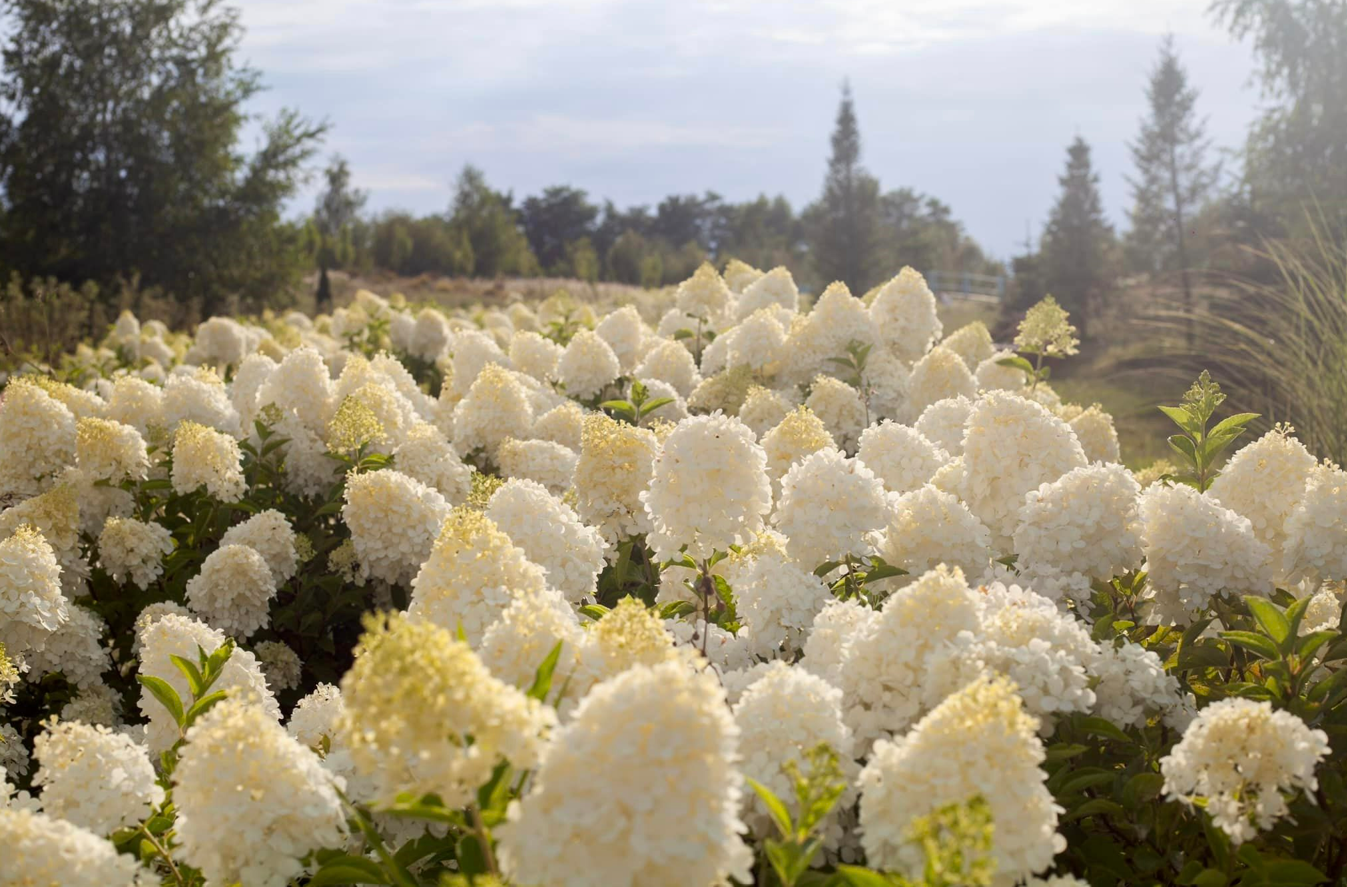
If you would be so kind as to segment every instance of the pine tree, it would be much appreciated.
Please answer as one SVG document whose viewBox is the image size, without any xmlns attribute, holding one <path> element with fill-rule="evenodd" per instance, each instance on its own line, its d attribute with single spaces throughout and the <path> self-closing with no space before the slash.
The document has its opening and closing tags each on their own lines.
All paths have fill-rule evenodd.
<svg viewBox="0 0 1347 887">
<path fill-rule="evenodd" d="M 1104 219 L 1098 187 L 1099 177 L 1092 169 L 1089 145 L 1078 136 L 1069 148 L 1066 171 L 1059 179 L 1062 191 L 1051 213 L 1043 239 L 1042 253 L 1047 289 L 1071 312 L 1084 338 L 1108 279 L 1107 267 L 1112 236 L 1112 229 Z"/>
<path fill-rule="evenodd" d="M 1187 226 L 1209 195 L 1215 183 L 1216 170 L 1205 162 L 1209 141 L 1205 135 L 1205 123 L 1195 115 L 1196 91 L 1188 86 L 1187 76 L 1174 50 L 1173 37 L 1169 36 L 1161 43 L 1159 59 L 1150 77 L 1147 93 L 1151 115 L 1142 122 L 1140 136 L 1130 147 L 1137 171 L 1135 178 L 1129 177 L 1134 203 L 1131 214 L 1132 228 L 1128 235 L 1128 251 L 1138 266 L 1151 273 L 1178 271 L 1185 311 L 1192 313 L 1191 264 Z"/>
<path fill-rule="evenodd" d="M 849 85 L 844 84 L 832 140 L 832 152 L 821 198 L 805 211 L 805 223 L 814 266 L 825 284 L 834 280 L 843 280 L 857 297 L 878 281 L 882 272 L 880 247 L 879 182 L 860 165 L 861 141 Z"/>
</svg>

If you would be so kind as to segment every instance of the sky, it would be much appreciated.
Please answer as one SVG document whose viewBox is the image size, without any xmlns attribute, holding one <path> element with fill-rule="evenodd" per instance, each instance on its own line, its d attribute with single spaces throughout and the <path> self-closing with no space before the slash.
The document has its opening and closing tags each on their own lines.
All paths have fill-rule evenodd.
<svg viewBox="0 0 1347 887">
<path fill-rule="evenodd" d="M 783 193 L 798 209 L 820 193 L 842 81 L 850 80 L 861 130 L 863 163 L 887 189 L 910 187 L 942 199 L 990 254 L 1007 258 L 1040 233 L 1058 188 L 1067 145 L 1079 134 L 1092 144 L 1106 212 L 1125 227 L 1131 161 L 1127 146 L 1146 110 L 1145 85 L 1163 34 L 1173 33 L 1216 147 L 1237 148 L 1260 105 L 1249 47 L 1233 42 L 1206 14 L 1207 0 L 773 0 L 234 0 L 247 30 L 240 49 L 270 88 L 252 102 L 262 116 L 288 106 L 332 124 L 323 152 L 348 157 L 356 186 L 369 190 L 369 208 L 437 212 L 448 206 L 454 177 L 466 162 L 482 168 L 492 186 L 521 198 L 555 184 L 569 184 L 621 205 L 656 204 L 667 194 L 713 191 L 734 201 Z M 300 210 L 311 204 L 316 184 L 296 200 Z"/>
</svg>

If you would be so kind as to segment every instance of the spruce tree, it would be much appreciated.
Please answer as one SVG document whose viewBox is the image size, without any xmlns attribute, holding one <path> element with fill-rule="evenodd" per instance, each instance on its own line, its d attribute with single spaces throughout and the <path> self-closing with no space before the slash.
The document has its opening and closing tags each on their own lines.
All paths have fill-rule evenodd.
<svg viewBox="0 0 1347 887">
<path fill-rule="evenodd" d="M 1142 122 L 1139 138 L 1129 146 L 1136 166 L 1136 177 L 1129 177 L 1134 203 L 1131 215 L 1132 229 L 1128 235 L 1128 252 L 1134 263 L 1149 273 L 1178 272 L 1185 311 L 1191 313 L 1193 301 L 1190 271 L 1193 264 L 1186 227 L 1212 191 L 1217 173 L 1205 160 L 1209 145 L 1203 121 L 1197 118 L 1195 110 L 1197 92 L 1188 85 L 1186 72 L 1178 61 L 1171 36 L 1162 41 L 1159 59 L 1151 74 L 1147 92 L 1150 116 Z"/>
<path fill-rule="evenodd" d="M 1089 325 L 1098 310 L 1098 304 L 1108 280 L 1107 268 L 1113 231 L 1104 218 L 1098 187 L 1098 176 L 1092 169 L 1089 145 L 1079 135 L 1069 148 L 1065 173 L 1059 179 L 1062 191 L 1052 211 L 1044 234 L 1042 248 L 1044 271 L 1048 289 L 1072 314 L 1084 338 L 1088 333 Z"/>
<path fill-rule="evenodd" d="M 849 85 L 844 84 L 832 140 L 832 152 L 821 198 L 805 211 L 805 221 L 813 264 L 824 284 L 837 280 L 844 281 L 855 295 L 860 296 L 878 280 L 883 271 L 880 246 L 879 182 L 860 165 L 861 140 Z"/>
</svg>

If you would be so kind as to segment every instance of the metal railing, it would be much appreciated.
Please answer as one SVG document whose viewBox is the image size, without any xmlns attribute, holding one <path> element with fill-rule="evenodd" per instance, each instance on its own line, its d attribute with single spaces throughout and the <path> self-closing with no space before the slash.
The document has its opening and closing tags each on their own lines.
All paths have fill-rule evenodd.
<svg viewBox="0 0 1347 887">
<path fill-rule="evenodd" d="M 1001 300 L 1006 296 L 1007 277 L 1000 275 L 990 275 L 967 272 L 956 272 L 933 270 L 926 273 L 927 284 L 933 292 L 988 296 Z"/>
</svg>

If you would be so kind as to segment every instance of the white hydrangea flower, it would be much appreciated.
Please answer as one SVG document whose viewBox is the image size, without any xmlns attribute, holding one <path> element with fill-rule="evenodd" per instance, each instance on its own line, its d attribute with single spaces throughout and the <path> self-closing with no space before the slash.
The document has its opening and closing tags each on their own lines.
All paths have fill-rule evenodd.
<svg viewBox="0 0 1347 887">
<path fill-rule="evenodd" d="M 993 545 L 999 550 L 1008 550 L 1026 494 L 1043 484 L 1053 482 L 1069 471 L 1087 464 L 1082 448 L 1071 429 L 1042 406 L 1012 393 L 999 391 L 988 393 L 978 400 L 968 418 L 963 449 L 963 467 L 959 496 L 993 534 Z"/>
<path fill-rule="evenodd" d="M 609 313 L 594 329 L 594 333 L 606 342 L 618 360 L 621 374 L 628 374 L 634 369 L 643 353 L 642 348 L 648 329 L 635 307 L 628 305 Z"/>
<path fill-rule="evenodd" d="M 285 644 L 277 641 L 264 641 L 257 644 L 254 649 L 260 667 L 269 687 L 276 691 L 299 688 L 301 680 L 302 663 L 295 651 Z"/>
<path fill-rule="evenodd" d="M 1329 585 L 1325 585 L 1313 594 L 1303 616 L 1298 632 L 1300 636 L 1326 630 L 1337 630 L 1340 626 L 1342 611 L 1342 602 Z"/>
<path fill-rule="evenodd" d="M 127 479 L 142 480 L 147 476 L 149 464 L 145 441 L 135 427 L 119 422 L 91 417 L 78 420 L 76 437 L 76 463 L 87 477 L 96 480 L 107 480 L 115 484 Z"/>
<path fill-rule="evenodd" d="M 976 678 L 981 673 L 1006 675 L 1014 682 L 1027 711 L 1039 718 L 1045 735 L 1050 732 L 1058 714 L 1091 711 L 1096 701 L 1089 677 L 1099 657 L 1099 649 L 1083 625 L 1071 615 L 1063 612 L 1048 598 L 1017 586 L 997 583 L 980 589 L 981 626 L 960 632 L 928 682 L 948 693 Z"/>
<path fill-rule="evenodd" d="M 70 683 L 79 687 L 92 686 L 101 683 L 101 676 L 112 667 L 112 662 L 104 642 L 107 626 L 102 617 L 82 606 L 70 605 L 67 611 L 68 617 L 54 632 L 47 636 L 40 651 L 31 649 L 24 654 L 24 660 L 28 667 L 27 679 L 34 682 L 49 674 L 61 672 Z"/>
<path fill-rule="evenodd" d="M 741 291 L 735 306 L 735 315 L 738 320 L 742 320 L 760 309 L 779 306 L 793 313 L 797 308 L 799 293 L 790 271 L 783 266 L 777 266 L 756 279 Z"/>
<path fill-rule="evenodd" d="M 742 621 L 748 626 L 748 647 L 754 655 L 767 659 L 783 657 L 790 661 L 802 647 L 817 615 L 832 597 L 827 584 L 811 572 L 775 552 L 765 552 L 752 560 L 733 585 L 737 608 Z"/>
<path fill-rule="evenodd" d="M 976 395 L 978 386 L 962 359 L 956 354 L 941 346 L 936 346 L 917 361 L 908 377 L 905 418 L 918 418 L 928 407 L 941 401 L 959 397 L 972 398 Z"/>
<path fill-rule="evenodd" d="M 119 376 L 113 382 L 113 388 L 108 403 L 106 418 L 134 427 L 144 438 L 149 438 L 152 428 L 165 429 L 163 410 L 164 393 L 162 388 L 135 376 Z"/>
<path fill-rule="evenodd" d="M 942 334 L 943 326 L 939 319 L 935 297 L 921 274 L 910 267 L 905 267 L 879 290 L 869 308 L 869 315 L 884 343 L 899 359 L 914 363 L 929 351 Z"/>
<path fill-rule="evenodd" d="M 1115 463 L 1120 461 L 1120 445 L 1112 416 L 1105 412 L 1099 405 L 1095 403 L 1067 421 L 1081 443 L 1087 458 L 1091 462 L 1106 462 Z"/>
<path fill-rule="evenodd" d="M 866 407 L 859 394 L 851 385 L 829 376 L 816 376 L 804 405 L 821 420 L 831 436 L 841 449 L 848 451 L 854 450 L 861 434 L 866 427 Z"/>
<path fill-rule="evenodd" d="M 551 493 L 562 494 L 572 486 L 575 470 L 579 460 L 578 454 L 559 443 L 547 440 L 518 440 L 507 438 L 501 442 L 496 454 L 497 464 L 502 477 L 526 479 L 542 485 Z"/>
<path fill-rule="evenodd" d="M 938 401 L 926 407 L 917 418 L 913 427 L 935 445 L 946 451 L 952 459 L 962 456 L 965 427 L 973 408 L 973 401 L 966 397 L 960 396 Z"/>
<path fill-rule="evenodd" d="M 750 386 L 738 414 L 740 420 L 749 427 L 760 440 L 786 417 L 792 406 L 791 402 L 780 392 L 759 386 Z"/>
<path fill-rule="evenodd" d="M 430 553 L 412 581 L 412 593 L 407 612 L 410 619 L 427 621 L 456 633 L 461 629 L 472 642 L 480 639 L 487 628 L 516 597 L 529 594 L 541 594 L 545 587 L 545 573 L 542 567 L 529 561 L 524 552 L 483 513 L 460 506 L 450 513 Z"/>
<path fill-rule="evenodd" d="M 1092 670 L 1099 680 L 1094 688 L 1099 716 L 1120 727 L 1143 727 L 1153 714 L 1169 715 L 1180 710 L 1183 702 L 1177 678 L 1167 673 L 1158 654 L 1128 640 L 1120 647 L 1104 645 Z"/>
<path fill-rule="evenodd" d="M 503 440 L 510 437 L 524 439 L 529 437 L 534 418 L 534 412 L 526 390 L 517 377 L 510 371 L 496 364 L 488 364 L 471 384 L 466 395 L 454 409 L 454 444 L 457 451 L 466 454 L 479 447 L 492 454 Z"/>
<path fill-rule="evenodd" d="M 223 502 L 237 502 L 246 493 L 246 484 L 242 471 L 240 449 L 235 439 L 212 428 L 188 420 L 177 425 L 172 450 L 173 461 L 171 475 L 173 490 L 180 494 L 188 494 L 203 486 L 211 496 Z"/>
<path fill-rule="evenodd" d="M 138 656 L 140 652 L 140 637 L 145 628 L 165 615 L 172 614 L 189 618 L 196 622 L 196 617 L 185 607 L 172 601 L 163 601 L 150 604 L 144 607 L 137 616 L 133 624 L 133 632 L 135 636 L 133 640 L 132 651 Z"/>
<path fill-rule="evenodd" d="M 567 395 L 582 400 L 592 399 L 620 376 L 621 369 L 617 355 L 604 339 L 593 331 L 581 330 L 574 335 L 558 361 L 556 370 L 558 379 Z"/>
<path fill-rule="evenodd" d="M 116 830 L 141 823 L 165 798 L 164 790 L 159 786 L 146 749 L 125 735 L 110 731 L 107 727 L 71 722 L 52 721 L 34 741 L 34 757 L 38 764 L 33 785 L 42 787 L 41 799 L 44 811 L 100 835 L 109 835 Z"/>
<path fill-rule="evenodd" d="M 143 522 L 131 518 L 111 517 L 106 520 L 98 537 L 98 565 L 119 584 L 129 580 L 140 589 L 147 589 L 163 572 L 163 558 L 173 551 L 174 545 L 171 534 L 165 527 L 153 522 Z"/>
<path fill-rule="evenodd" d="M 992 849 L 996 887 L 1007 887 L 1049 867 L 1055 854 L 1065 849 L 1066 842 L 1057 831 L 1059 808 L 1045 785 L 1047 774 L 1040 768 L 1046 753 L 1037 734 L 1038 720 L 1026 713 L 1009 679 L 979 679 L 947 698 L 898 742 L 879 741 L 860 777 L 862 841 L 869 865 L 920 878 L 926 859 L 922 846 L 908 839 L 912 821 L 953 803 L 964 803 L 978 795 L 988 804 L 993 822 Z"/>
<path fill-rule="evenodd" d="M 718 413 L 683 420 L 668 437 L 653 464 L 652 481 L 640 497 L 652 527 L 648 539 L 660 561 L 675 559 L 683 546 L 694 560 L 706 559 L 716 550 L 725 551 L 761 530 L 771 506 L 771 487 L 766 471 L 766 454 L 754 439 L 752 432 L 740 420 Z"/>
<path fill-rule="evenodd" d="M 344 708 L 336 720 L 337 739 L 349 749 L 358 772 L 373 780 L 374 800 L 389 803 L 401 792 L 438 793 L 447 807 L 465 806 L 502 758 L 521 771 L 536 767 L 543 750 L 543 738 L 555 723 L 554 711 L 491 675 L 468 645 L 455 639 L 451 632 L 434 624 L 393 616 L 368 619 L 352 665 L 340 684 Z"/>
<path fill-rule="evenodd" d="M 840 669 L 848 651 L 848 646 L 853 636 L 869 630 L 865 627 L 878 620 L 879 612 L 854 599 L 844 600 L 833 599 L 826 602 L 815 618 L 803 649 L 804 654 L 800 666 L 840 687 Z"/>
<path fill-rule="evenodd" d="M 1291 436 L 1291 428 L 1280 425 L 1234 454 L 1208 489 L 1208 494 L 1222 505 L 1249 520 L 1255 536 L 1270 549 L 1275 574 L 1280 574 L 1286 540 L 1285 523 L 1304 496 L 1306 485 L 1318 463 L 1300 441 Z"/>
<path fill-rule="evenodd" d="M 132 856 L 119 854 L 111 842 L 66 820 L 23 809 L 7 809 L 0 805 L 0 846 L 6 848 L 4 871 L 0 873 L 0 885 L 59 885 L 63 887 L 141 887 L 149 876 L 139 868 Z"/>
<path fill-rule="evenodd" d="M 1140 487 L 1132 473 L 1119 464 L 1093 463 L 1088 466 L 1071 470 L 1053 482 L 1043 484 L 1027 494 L 1018 514 L 1018 525 L 1013 536 L 1013 549 L 1019 557 L 1017 566 L 1048 565 L 1065 572 L 1077 572 L 1093 578 L 1107 579 L 1139 567 L 1142 560 L 1141 525 L 1138 507 Z"/>
<path fill-rule="evenodd" d="M 191 699 L 191 691 L 186 678 L 169 658 L 174 655 L 196 662 L 199 647 L 209 655 L 226 641 L 223 633 L 197 620 L 169 612 L 148 623 L 139 632 L 138 639 L 141 645 L 139 673 L 158 678 L 168 683 L 184 702 Z M 281 712 L 253 654 L 234 648 L 212 690 L 234 691 L 241 698 L 246 697 L 278 722 Z M 147 718 L 146 743 L 154 754 L 168 750 L 179 738 L 179 728 L 172 716 L 148 690 L 142 687 L 138 703 L 141 713 Z"/>
<path fill-rule="evenodd" d="M 1347 580 L 1347 473 L 1334 464 L 1325 463 L 1314 470 L 1305 486 L 1302 498 L 1287 517 L 1284 526 L 1285 534 L 1283 572 L 1294 581 L 1307 576 L 1334 581 Z"/>
<path fill-rule="evenodd" d="M 678 342 L 671 340 L 664 340 L 648 351 L 631 375 L 635 378 L 645 380 L 656 379 L 672 385 L 682 397 L 687 398 L 702 380 L 694 359 L 688 349 Z"/>
<path fill-rule="evenodd" d="M 241 429 L 251 431 L 258 412 L 257 397 L 258 392 L 278 366 L 274 360 L 262 354 L 255 353 L 247 356 L 240 365 L 229 385 L 230 399 L 240 416 Z"/>
<path fill-rule="evenodd" d="M 222 537 L 219 544 L 221 548 L 231 545 L 249 546 L 263 557 L 277 583 L 284 583 L 294 576 L 297 568 L 296 536 L 285 515 L 273 508 L 251 515 L 246 521 L 228 529 Z"/>
<path fill-rule="evenodd" d="M 77 433 L 76 419 L 68 408 L 24 376 L 7 384 L 0 402 L 0 496 L 10 491 L 32 496 L 40 491 L 38 479 L 57 474 L 75 461 Z"/>
<path fill-rule="evenodd" d="M 947 348 L 960 356 L 971 371 L 975 371 L 982 362 L 993 355 L 995 350 L 990 333 L 985 323 L 981 321 L 973 321 L 947 335 L 941 343 Z"/>
<path fill-rule="evenodd" d="M 838 755 L 849 789 L 842 798 L 841 807 L 847 807 L 854 796 L 854 784 L 860 768 L 853 759 L 851 732 L 843 722 L 841 712 L 842 692 L 823 679 L 800 668 L 777 661 L 756 672 L 754 678 L 741 693 L 733 709 L 744 757 L 739 769 L 746 776 L 755 780 L 789 803 L 794 796 L 794 784 L 784 768 L 788 762 L 802 763 L 806 754 L 824 742 Z M 760 838 L 776 834 L 776 828 L 762 800 L 753 792 L 746 799 L 744 817 L 755 836 Z M 835 846 L 842 835 L 837 823 L 839 811 L 834 811 L 826 831 L 829 846 Z"/>
<path fill-rule="evenodd" d="M 948 454 L 915 429 L 887 419 L 877 425 L 870 426 L 860 435 L 857 458 L 876 474 L 889 492 L 900 494 L 922 488 L 949 459 Z"/>
<path fill-rule="evenodd" d="M 521 331 L 515 333 L 511 340 L 509 351 L 509 360 L 517 370 L 541 382 L 548 382 L 557 379 L 557 365 L 563 351 L 559 344 L 533 331 Z"/>
<path fill-rule="evenodd" d="M 561 445 L 577 453 L 581 450 L 585 412 L 579 404 L 568 400 L 548 411 L 538 418 L 531 435 L 534 439 L 550 441 Z"/>
<path fill-rule="evenodd" d="M 571 887 L 666 887 L 748 880 L 753 855 L 740 836 L 746 830 L 738 815 L 743 798 L 742 777 L 736 769 L 738 730 L 726 704 L 724 692 L 714 676 L 674 661 L 650 667 L 637 666 L 591 690 L 547 747 L 529 792 L 511 812 L 511 820 L 497 829 L 500 864 L 511 881 Z M 662 776 L 651 782 L 652 767 Z M 634 796 L 647 801 L 633 806 Z"/>
<path fill-rule="evenodd" d="M 334 397 L 334 387 L 328 368 L 319 352 L 311 346 L 305 346 L 289 352 L 258 390 L 255 401 L 259 413 L 269 404 L 273 404 L 284 412 L 294 415 L 307 430 L 316 434 L 325 429 L 337 406 Z"/>
<path fill-rule="evenodd" d="M 164 385 L 163 411 L 165 427 L 170 432 L 176 430 L 181 424 L 190 423 L 207 427 L 234 439 L 242 434 L 240 416 L 230 400 L 222 378 L 203 366 L 193 371 L 176 371 L 167 378 Z"/>
<path fill-rule="evenodd" d="M 323 739 L 333 740 L 336 735 L 336 725 L 345 708 L 339 687 L 326 683 L 320 683 L 314 690 L 297 702 L 286 724 L 286 731 L 306 748 L 317 749 L 321 747 Z"/>
<path fill-rule="evenodd" d="M 976 388 L 980 391 L 1003 390 L 1019 393 L 1027 386 L 1027 377 L 1021 369 L 1011 366 L 1003 365 L 999 362 L 1017 356 L 1014 351 L 1002 349 L 989 355 L 973 367 Z"/>
<path fill-rule="evenodd" d="M 676 424 L 688 416 L 688 404 L 671 385 L 656 379 L 639 380 L 646 388 L 647 392 L 645 401 L 647 405 L 654 400 L 668 398 L 671 402 L 660 406 L 645 415 L 642 420 L 648 424 L 653 424 L 655 420 L 661 420 Z M 632 401 L 632 391 L 633 383 L 628 385 L 624 394 L 628 401 Z"/>
<path fill-rule="evenodd" d="M 1144 491 L 1139 502 L 1149 587 L 1161 617 L 1186 625 L 1194 611 L 1204 611 L 1213 595 L 1248 592 L 1268 594 L 1274 586 L 1268 568 L 1270 557 L 1268 547 L 1254 535 L 1250 521 L 1189 486 L 1156 484 Z"/>
<path fill-rule="evenodd" d="M 828 561 L 844 560 L 850 555 L 867 555 L 872 547 L 867 537 L 886 524 L 887 510 L 883 485 L 865 465 L 832 447 L 813 453 L 794 465 L 782 479 L 780 499 L 774 517 L 775 527 L 789 538 L 788 549 L 792 557 L 808 570 Z"/>
<path fill-rule="evenodd" d="M 186 583 L 185 596 L 188 606 L 208 623 L 237 638 L 246 638 L 270 624 L 270 602 L 276 595 L 277 583 L 262 555 L 252 548 L 241 544 L 223 544 L 204 559 L 199 573 Z"/>
<path fill-rule="evenodd" d="M 581 450 L 574 474 L 574 484 L 577 494 L 576 510 L 584 522 L 599 529 L 610 544 L 650 530 L 650 522 L 640 496 L 649 484 L 659 444 L 652 431 L 619 422 L 596 412 L 585 417 Z"/>
<path fill-rule="evenodd" d="M 562 648 L 552 675 L 551 696 L 555 699 L 562 687 L 567 687 L 567 695 L 559 707 L 564 712 L 574 701 L 567 685 L 576 669 L 585 636 L 575 610 L 555 591 L 547 588 L 544 592 L 517 596 L 501 613 L 486 631 L 475 648 L 483 663 L 494 677 L 521 689 L 530 688 L 537 674 L 537 670 L 559 642 Z"/>
<path fill-rule="evenodd" d="M 780 322 L 774 309 L 764 308 L 752 313 L 712 345 L 719 345 L 723 338 L 725 351 L 725 363 L 727 367 L 746 366 L 758 371 L 768 371 L 782 356 L 782 349 L 786 341 L 786 331 Z"/>
<path fill-rule="evenodd" d="M 1301 790 L 1312 792 L 1319 786 L 1314 768 L 1330 752 L 1326 732 L 1310 728 L 1291 712 L 1274 710 L 1269 702 L 1230 697 L 1205 706 L 1185 731 L 1182 739 L 1160 762 L 1166 796 L 1190 805 L 1201 798 L 1214 824 L 1225 832 L 1236 845 L 1251 839 L 1289 813 L 1285 797 Z"/>
<path fill-rule="evenodd" d="M 350 532 L 357 558 L 365 575 L 393 584 L 404 584 L 411 580 L 429 555 L 442 526 L 451 509 L 439 493 L 416 480 L 395 470 L 384 469 L 350 476 L 347 481 L 342 516 Z"/>
<path fill-rule="evenodd" d="M 889 580 L 889 587 L 902 584 L 941 564 L 960 567 L 970 576 L 980 576 L 993 558 L 990 531 L 954 496 L 929 484 L 909 492 L 890 497 L 887 524 L 877 547 L 878 554 L 889 564 L 905 570 L 910 575 Z"/>
<path fill-rule="evenodd" d="M 844 694 L 844 716 L 862 752 L 876 739 L 899 734 L 923 712 L 933 707 L 954 687 L 929 681 L 929 676 L 949 668 L 940 661 L 951 656 L 952 643 L 962 631 L 977 632 L 981 625 L 981 602 L 967 584 L 961 571 L 940 566 L 893 594 L 876 617 L 858 621 L 844 641 L 841 658 L 834 675 Z"/>
<path fill-rule="evenodd" d="M 28 525 L 22 525 L 0 543 L 0 642 L 13 656 L 32 649 L 41 649 L 46 640 L 69 618 L 69 605 L 61 589 L 61 570 L 52 547 L 40 532 Z"/>
<path fill-rule="evenodd" d="M 598 575 L 603 570 L 605 545 L 602 535 L 595 529 L 584 524 L 572 508 L 548 492 L 543 486 L 530 480 L 514 478 L 502 485 L 491 497 L 484 515 L 520 547 L 529 561 L 543 568 L 548 585 L 557 589 L 572 603 L 580 603 L 593 595 Z"/>
<path fill-rule="evenodd" d="M 733 296 L 724 281 L 714 267 L 707 262 L 703 262 L 691 277 L 679 284 L 675 293 L 675 304 L 679 310 L 690 317 L 711 319 L 719 316 L 733 302 Z"/>
<path fill-rule="evenodd" d="M 346 835 L 345 812 L 333 778 L 313 752 L 291 737 L 272 715 L 245 698 L 229 698 L 215 705 L 189 729 L 174 775 L 173 801 L 178 815 L 175 827 L 180 857 L 201 871 L 210 882 L 224 884 L 240 882 L 261 887 L 283 887 L 306 869 L 301 859 L 315 849 L 342 846 Z"/>
<path fill-rule="evenodd" d="M 116 727 L 121 724 L 121 695 L 103 682 L 80 687 L 76 694 L 60 711 L 60 718 L 64 721 L 78 721 L 89 724 Z"/>
<path fill-rule="evenodd" d="M 446 437 L 436 426 L 426 422 L 416 422 L 404 435 L 393 451 L 395 467 L 403 473 L 439 491 L 450 504 L 461 504 L 466 499 L 471 487 L 471 468 L 463 462 Z"/>
<path fill-rule="evenodd" d="M 305 498 L 315 498 L 326 494 L 340 477 L 340 464 L 329 458 L 327 446 L 322 437 L 310 429 L 294 414 L 284 412 L 273 430 L 287 441 L 283 446 L 284 464 L 283 481 L 287 490 Z"/>
</svg>

